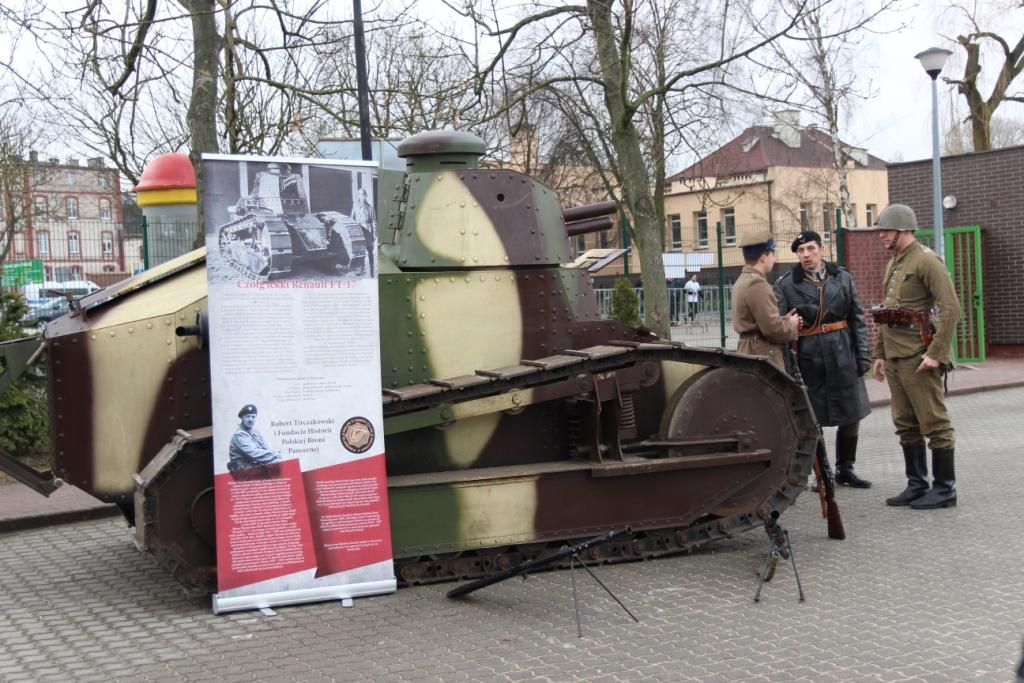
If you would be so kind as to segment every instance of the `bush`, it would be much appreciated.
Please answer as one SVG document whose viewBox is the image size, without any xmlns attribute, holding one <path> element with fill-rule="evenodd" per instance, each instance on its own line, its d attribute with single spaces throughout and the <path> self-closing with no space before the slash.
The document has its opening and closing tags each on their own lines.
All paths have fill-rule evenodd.
<svg viewBox="0 0 1024 683">
<path fill-rule="evenodd" d="M 18 457 L 35 459 L 49 451 L 49 416 L 46 384 L 45 363 L 38 359 L 35 364 L 27 369 L 18 381 L 0 396 L 0 449 Z M 18 321 L 29 311 L 22 295 L 2 292 L 0 296 L 0 342 L 26 337 Z"/>
<path fill-rule="evenodd" d="M 616 280 L 612 294 L 610 317 L 631 326 L 638 326 L 642 324 L 639 311 L 639 299 L 634 289 L 627 279 L 621 278 Z"/>
</svg>

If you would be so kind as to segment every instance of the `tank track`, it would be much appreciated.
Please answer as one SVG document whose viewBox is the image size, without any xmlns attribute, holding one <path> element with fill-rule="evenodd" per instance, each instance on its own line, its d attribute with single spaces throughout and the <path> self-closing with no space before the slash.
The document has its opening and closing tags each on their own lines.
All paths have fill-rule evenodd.
<svg viewBox="0 0 1024 683">
<path fill-rule="evenodd" d="M 580 374 L 609 372 L 642 363 L 667 361 L 689 363 L 712 368 L 729 368 L 758 377 L 780 392 L 791 405 L 797 442 L 795 457 L 784 485 L 774 493 L 769 504 L 758 509 L 721 517 L 708 514 L 686 526 L 635 531 L 632 538 L 619 539 L 589 548 L 584 559 L 601 563 L 633 561 L 692 551 L 712 541 L 726 539 L 760 525 L 772 510 L 782 511 L 792 503 L 803 489 L 809 474 L 817 440 L 817 427 L 802 385 L 766 361 L 717 349 L 703 349 L 672 342 L 647 342 L 613 341 L 607 344 L 576 350 L 567 350 L 555 355 L 493 370 L 478 370 L 474 374 L 383 390 L 384 417 L 389 417 L 542 385 L 567 379 Z M 476 578 L 540 557 L 573 541 L 560 538 L 552 541 L 455 553 L 395 558 L 396 575 L 402 584 L 416 584 Z M 597 532 L 581 530 L 580 541 Z"/>
<path fill-rule="evenodd" d="M 264 281 L 290 273 L 292 256 L 290 235 L 286 224 L 277 217 L 258 218 L 252 215 L 239 218 L 220 227 L 218 245 L 221 259 L 232 268 L 251 280 Z M 224 238 L 228 233 L 236 232 L 238 227 L 246 223 L 251 223 L 254 227 L 242 229 L 255 230 L 260 223 L 263 230 L 269 231 L 271 248 L 269 256 L 253 254 L 249 248 L 251 260 L 266 259 L 266 268 L 258 271 L 253 269 L 251 265 L 238 259 L 234 252 L 234 246 L 242 244 L 243 240 Z M 287 249 L 280 248 L 282 244 L 287 245 Z"/>
<path fill-rule="evenodd" d="M 762 524 L 773 510 L 784 511 L 802 491 L 811 470 L 817 439 L 817 427 L 803 386 L 765 360 L 715 349 L 702 349 L 671 342 L 612 341 L 606 344 L 562 353 L 491 370 L 477 370 L 474 374 L 425 382 L 400 388 L 383 388 L 383 414 L 388 418 L 556 382 L 581 375 L 611 372 L 644 363 L 667 361 L 689 363 L 712 368 L 730 368 L 759 378 L 784 395 L 793 418 L 796 449 L 785 481 L 760 508 L 721 516 L 706 514 L 685 525 L 662 528 L 634 528 L 632 535 L 588 548 L 584 557 L 588 562 L 609 563 L 640 560 L 691 551 L 713 541 L 730 538 Z M 202 560 L 196 550 L 184 552 L 177 544 L 167 545 L 157 527 L 161 489 L 175 470 L 185 465 L 210 472 L 212 428 L 206 427 L 176 436 L 136 478 L 136 544 L 152 553 L 193 594 L 213 592 L 215 584 L 214 558 Z M 538 558 L 575 540 L 583 540 L 608 529 L 589 528 L 523 544 L 466 551 L 394 558 L 396 576 L 401 584 L 408 585 L 476 578 Z M 212 529 L 199 528 L 194 514 L 191 522 L 198 547 L 206 553 L 213 553 Z M 192 506 L 204 495 L 209 484 L 204 484 Z M 671 447 L 671 441 L 660 440 L 661 447 Z"/>
</svg>

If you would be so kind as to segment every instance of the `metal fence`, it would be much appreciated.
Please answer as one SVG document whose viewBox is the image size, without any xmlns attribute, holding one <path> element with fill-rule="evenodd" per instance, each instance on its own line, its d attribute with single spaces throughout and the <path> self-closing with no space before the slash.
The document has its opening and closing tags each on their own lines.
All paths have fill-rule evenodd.
<svg viewBox="0 0 1024 683">
<path fill-rule="evenodd" d="M 729 284 L 722 286 L 702 283 L 701 296 L 692 314 L 687 305 L 686 292 L 682 287 L 668 287 L 672 339 L 698 346 L 713 347 L 736 348 L 736 335 L 732 328 L 730 312 L 733 285 Z M 599 288 L 595 290 L 600 314 L 606 319 L 610 316 L 613 288 Z M 642 288 L 633 288 L 639 300 L 641 318 L 644 316 L 644 300 Z M 724 319 L 721 313 L 720 300 L 724 295 Z M 723 322 L 725 334 L 723 338 Z"/>
</svg>

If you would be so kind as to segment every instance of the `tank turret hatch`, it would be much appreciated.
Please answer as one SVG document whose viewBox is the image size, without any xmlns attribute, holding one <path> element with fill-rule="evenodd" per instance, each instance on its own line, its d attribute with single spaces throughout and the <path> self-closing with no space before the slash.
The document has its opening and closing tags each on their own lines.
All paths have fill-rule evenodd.
<svg viewBox="0 0 1024 683">
<path fill-rule="evenodd" d="M 485 153 L 485 144 L 482 139 L 469 133 L 451 130 L 424 131 L 406 138 L 398 145 L 397 152 L 399 157 L 406 159 L 408 172 L 436 170 L 461 167 L 472 168 L 478 167 L 480 157 Z"/>
</svg>

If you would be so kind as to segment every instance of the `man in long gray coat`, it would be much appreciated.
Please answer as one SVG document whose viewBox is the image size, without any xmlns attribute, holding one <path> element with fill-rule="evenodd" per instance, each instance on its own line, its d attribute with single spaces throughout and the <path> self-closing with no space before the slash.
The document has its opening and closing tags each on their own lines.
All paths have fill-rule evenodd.
<svg viewBox="0 0 1024 683">
<path fill-rule="evenodd" d="M 804 230 L 792 243 L 791 248 L 800 262 L 776 281 L 775 290 L 780 312 L 795 310 L 804 324 L 799 331 L 797 358 L 801 374 L 807 387 L 813 410 L 820 426 L 838 426 L 836 438 L 836 483 L 857 488 L 869 488 L 872 484 L 854 472 L 860 420 L 869 415 L 870 409 L 863 376 L 871 366 L 867 329 L 856 286 L 849 272 L 823 259 L 820 234 Z"/>
</svg>

